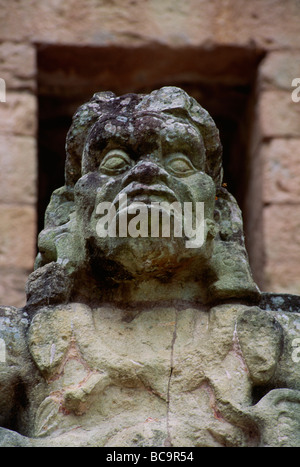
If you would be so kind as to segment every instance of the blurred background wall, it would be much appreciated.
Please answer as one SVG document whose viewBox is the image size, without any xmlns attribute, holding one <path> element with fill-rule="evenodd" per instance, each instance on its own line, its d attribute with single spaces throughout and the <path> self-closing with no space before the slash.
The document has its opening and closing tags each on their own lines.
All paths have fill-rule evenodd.
<svg viewBox="0 0 300 467">
<path fill-rule="evenodd" d="M 110 90 L 118 94 L 129 92 L 147 92 L 165 85 L 178 85 L 195 97 L 211 114 L 219 127 L 224 148 L 225 182 L 243 210 L 246 242 L 254 277 L 262 291 L 300 293 L 300 103 L 292 100 L 292 80 L 300 76 L 300 0 L 21 0 L 0 0 L 0 77 L 6 84 L 5 102 L 0 102 L 0 305 L 24 306 L 25 300 L 24 284 L 34 265 L 37 233 L 42 229 L 44 212 L 52 191 L 63 184 L 65 137 L 74 111 L 96 91 Z"/>
</svg>

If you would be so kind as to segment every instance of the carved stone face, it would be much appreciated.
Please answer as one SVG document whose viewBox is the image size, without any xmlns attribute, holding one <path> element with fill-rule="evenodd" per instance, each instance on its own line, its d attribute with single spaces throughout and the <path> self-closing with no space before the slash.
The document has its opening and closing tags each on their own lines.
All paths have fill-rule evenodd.
<svg viewBox="0 0 300 467">
<path fill-rule="evenodd" d="M 210 256 L 215 196 L 215 185 L 211 177 L 204 172 L 205 156 L 205 149 L 202 137 L 198 129 L 191 123 L 170 116 L 144 112 L 131 115 L 125 113 L 98 121 L 91 130 L 84 149 L 82 164 L 82 175 L 75 187 L 75 198 L 78 218 L 83 220 L 81 227 L 86 246 L 93 261 L 102 261 L 103 257 L 117 264 L 133 275 L 137 273 L 163 274 L 180 268 L 183 261 Z M 95 230 L 100 216 L 96 211 L 100 203 L 107 202 L 113 203 L 118 214 L 118 201 L 120 195 L 127 195 L 127 206 L 139 202 L 148 205 L 165 201 L 169 203 L 177 202 L 181 204 L 189 202 L 194 209 L 198 202 L 204 202 L 205 230 L 205 242 L 200 248 L 186 248 L 186 236 L 165 238 L 159 237 L 113 237 L 100 238 Z"/>
<path fill-rule="evenodd" d="M 75 112 L 66 141 L 65 185 L 54 191 L 45 215 L 45 227 L 38 237 L 39 252 L 36 259 L 35 272 L 28 283 L 28 295 L 31 304 L 36 304 L 43 300 L 38 290 L 51 279 L 51 300 L 57 302 L 76 296 L 87 301 L 115 300 L 117 292 L 120 300 L 154 300 L 181 298 L 184 289 L 186 298 L 206 302 L 239 297 L 257 299 L 259 291 L 252 277 L 244 241 L 242 216 L 235 199 L 222 184 L 222 148 L 217 127 L 207 111 L 183 90 L 175 87 L 164 87 L 147 94 L 128 94 L 118 97 L 112 92 L 98 92 Z M 188 202 L 194 209 L 200 204 L 204 205 L 203 243 L 191 248 L 187 246 L 186 230 L 182 235 L 165 235 L 130 235 L 129 228 L 134 220 L 132 210 L 138 203 L 151 212 L 151 228 L 152 224 L 153 203 L 183 204 Z M 126 220 L 129 235 L 101 236 L 98 229 L 104 213 L 97 208 L 105 203 L 115 208 L 114 216 L 120 221 L 124 213 L 129 214 Z M 171 228 L 178 218 L 184 223 L 187 217 L 183 207 L 181 219 L 177 212 L 169 217 Z M 126 196 L 126 209 L 119 201 L 120 196 Z M 63 281 L 69 285 L 62 287 Z"/>
</svg>

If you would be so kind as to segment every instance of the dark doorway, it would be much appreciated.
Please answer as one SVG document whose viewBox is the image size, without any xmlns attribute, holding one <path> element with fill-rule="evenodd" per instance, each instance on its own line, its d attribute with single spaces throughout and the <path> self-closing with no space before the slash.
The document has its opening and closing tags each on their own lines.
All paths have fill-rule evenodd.
<svg viewBox="0 0 300 467">
<path fill-rule="evenodd" d="M 94 92 L 108 90 L 112 91 L 119 95 L 129 92 L 147 92 L 165 85 L 173 85 L 181 87 L 196 99 L 213 117 L 219 129 L 223 148 L 224 179 L 230 192 L 235 196 L 244 214 L 244 223 L 247 224 L 247 213 L 244 208 L 251 162 L 249 158 L 249 139 L 252 99 L 258 65 L 263 57 L 263 52 L 253 48 L 225 47 L 206 49 L 194 47 L 173 48 L 159 44 L 128 48 L 114 46 L 106 47 L 86 47 L 50 45 L 38 45 L 38 75 L 39 121 L 38 148 L 39 155 L 38 220 L 39 232 L 43 227 L 45 210 L 54 189 L 64 184 L 65 139 L 73 114 L 78 106 L 90 99 Z"/>
</svg>

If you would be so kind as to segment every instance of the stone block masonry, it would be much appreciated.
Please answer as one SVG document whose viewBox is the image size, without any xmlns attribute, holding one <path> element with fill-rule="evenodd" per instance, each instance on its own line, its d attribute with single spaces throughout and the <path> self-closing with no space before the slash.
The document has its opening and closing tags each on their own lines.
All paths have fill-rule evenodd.
<svg viewBox="0 0 300 467">
<path fill-rule="evenodd" d="M 36 210 L 37 192 L 36 188 L 37 168 L 37 150 L 36 145 L 38 116 L 37 111 L 36 81 L 35 46 L 29 42 L 21 43 L 17 41 L 5 41 L 0 43 L 0 77 L 5 81 L 6 89 L 6 97 L 5 102 L 0 102 L 0 234 L 1 241 L 0 254 L 0 303 L 9 303 L 15 306 L 23 306 L 25 302 L 25 285 L 26 279 L 33 268 L 35 253 L 36 219 Z"/>
</svg>

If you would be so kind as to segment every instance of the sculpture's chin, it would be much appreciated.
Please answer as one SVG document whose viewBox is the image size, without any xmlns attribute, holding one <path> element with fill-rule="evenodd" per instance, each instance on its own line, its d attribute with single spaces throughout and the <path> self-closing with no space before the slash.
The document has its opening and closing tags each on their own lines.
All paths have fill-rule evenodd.
<svg viewBox="0 0 300 467">
<path fill-rule="evenodd" d="M 146 278 L 153 277 L 165 277 L 185 267 L 187 263 L 200 260 L 199 258 L 204 257 L 206 252 L 206 244 L 200 248 L 187 248 L 185 238 L 159 238 L 144 237 L 132 238 L 128 237 L 124 238 L 117 237 L 112 240 L 108 238 L 98 239 L 93 244 L 93 253 L 94 259 L 99 254 L 99 262 L 105 251 L 105 258 L 112 264 L 117 265 L 124 272 L 126 271 L 130 276 L 142 275 Z"/>
<path fill-rule="evenodd" d="M 173 271 L 179 268 L 182 262 L 187 255 L 182 244 L 182 239 L 172 239 L 168 238 L 164 239 L 158 238 L 142 238 L 138 239 L 130 239 L 123 250 L 119 252 L 118 257 L 119 262 L 130 272 L 134 274 L 138 273 L 158 275 Z"/>
</svg>

